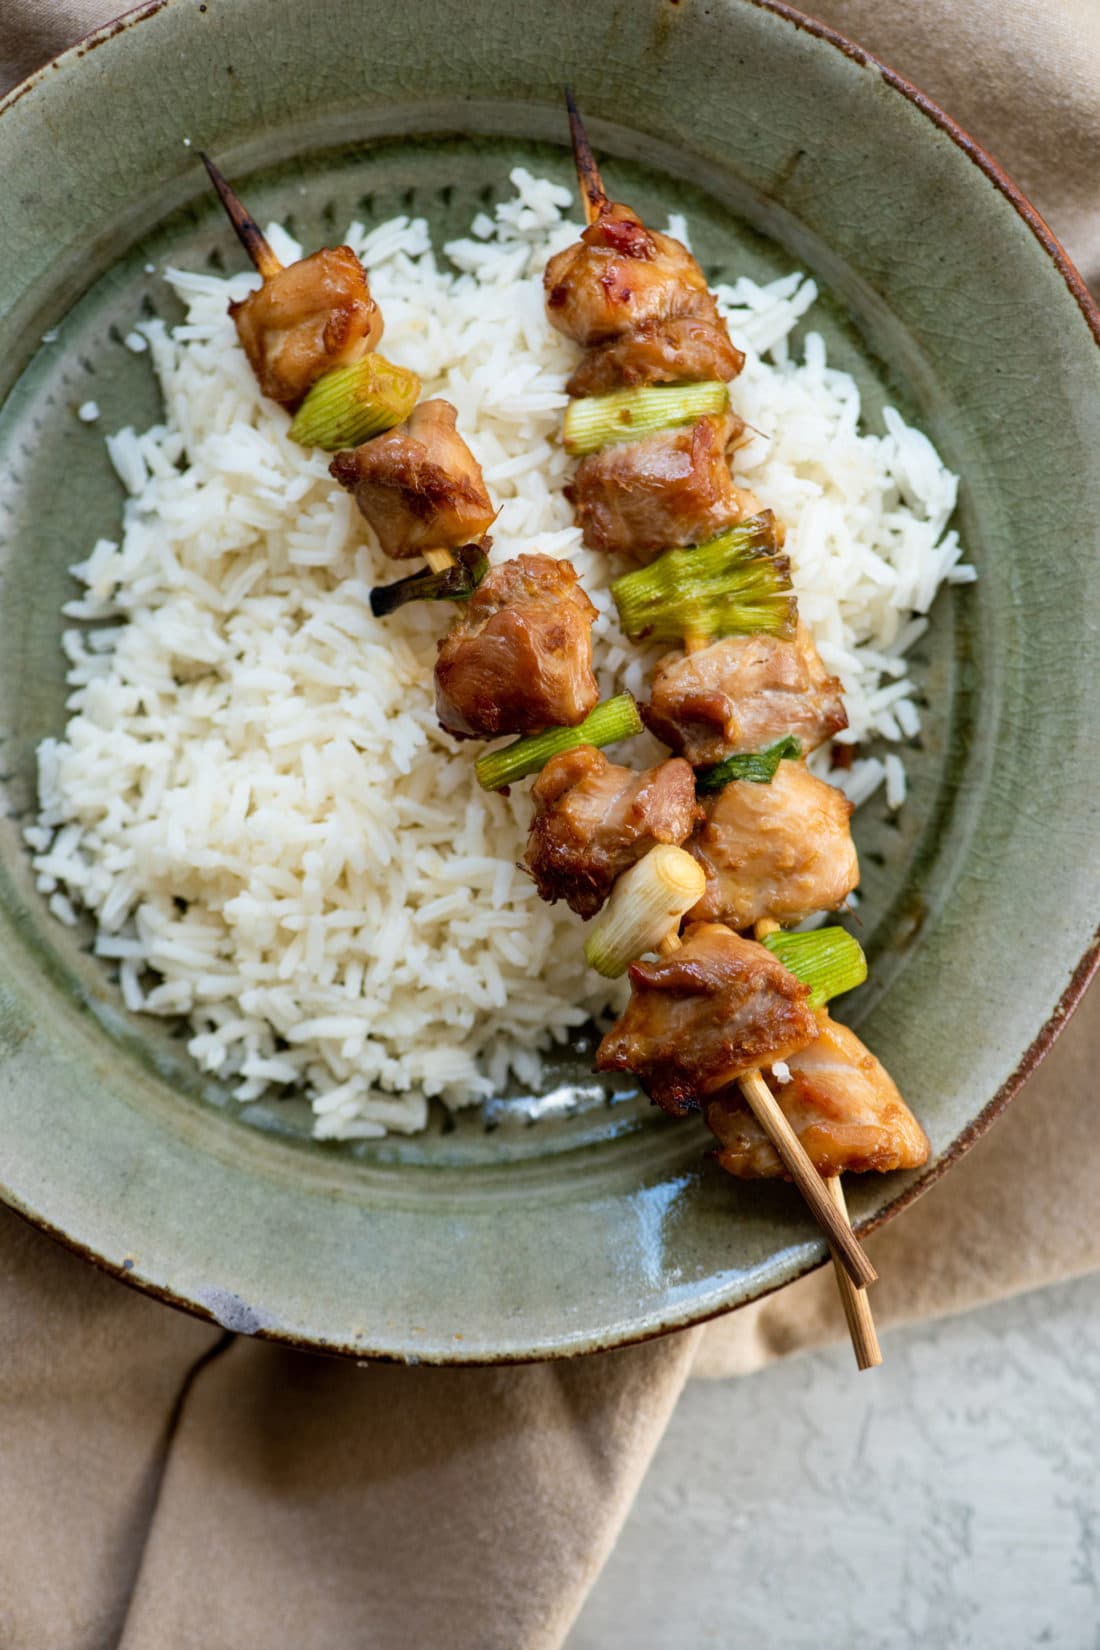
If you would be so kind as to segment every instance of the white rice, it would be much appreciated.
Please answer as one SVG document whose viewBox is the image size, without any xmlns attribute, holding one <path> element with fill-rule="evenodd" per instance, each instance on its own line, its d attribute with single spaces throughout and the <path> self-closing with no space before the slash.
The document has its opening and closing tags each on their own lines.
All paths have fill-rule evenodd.
<svg viewBox="0 0 1100 1650">
<path fill-rule="evenodd" d="M 583 966 L 579 922 L 563 907 L 545 907 L 517 868 L 531 808 L 525 787 L 506 799 L 480 792 L 471 751 L 440 733 L 431 702 L 435 644 L 450 616 L 426 603 L 379 624 L 369 612 L 369 587 L 394 576 L 319 454 L 288 441 L 288 416 L 260 395 L 225 310 L 255 279 L 167 272 L 188 313 L 177 328 L 145 321 L 124 342 L 148 349 L 164 393 L 165 423 L 108 437 L 109 453 L 129 495 L 119 542 L 99 541 L 74 572 L 85 593 L 68 605 L 69 725 L 40 748 L 40 821 L 27 831 L 42 891 L 61 923 L 95 915 L 98 953 L 115 964 L 128 1008 L 189 1020 L 191 1055 L 245 1101 L 293 1085 L 311 1097 L 318 1138 L 346 1138 L 422 1128 L 431 1094 L 456 1107 L 541 1077 L 541 1051 L 622 996 Z M 810 332 L 801 362 L 789 357 L 789 333 L 817 296 L 813 281 L 794 273 L 763 288 L 743 279 L 718 293 L 746 360 L 734 404 L 758 433 L 737 455 L 736 474 L 785 520 L 801 608 L 827 664 L 843 678 L 853 741 L 911 739 L 921 719 L 905 659 L 940 583 L 973 578 L 947 525 L 957 485 L 925 437 L 888 409 L 882 435 L 861 433 L 858 387 L 827 365 L 822 338 Z M 493 532 L 497 558 L 528 549 L 572 557 L 600 612 L 593 636 L 602 689 L 644 691 L 652 657 L 623 641 L 606 588 L 619 568 L 582 548 L 561 490 L 568 467 L 557 437 L 574 350 L 545 325 L 540 276 L 548 254 L 575 237 L 567 192 L 517 169 L 514 195 L 437 261 L 423 220 L 348 229 L 386 314 L 386 352 L 421 373 L 426 392 L 450 398 L 502 511 Z M 902 757 L 863 755 L 839 780 L 859 802 L 884 782 L 891 807 L 905 797 Z M 269 235 L 284 260 L 301 251 L 276 225 Z"/>
</svg>

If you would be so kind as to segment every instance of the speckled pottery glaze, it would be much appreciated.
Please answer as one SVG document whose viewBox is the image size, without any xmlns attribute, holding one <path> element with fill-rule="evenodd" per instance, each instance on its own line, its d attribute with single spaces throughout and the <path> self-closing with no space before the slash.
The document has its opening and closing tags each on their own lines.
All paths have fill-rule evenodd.
<svg viewBox="0 0 1100 1650">
<path fill-rule="evenodd" d="M 893 1072 L 929 1130 L 934 1158 L 919 1176 L 866 1177 L 849 1196 L 862 1227 L 888 1219 L 957 1158 L 1014 1092 L 1082 991 L 1095 961 L 1098 848 L 1093 799 L 1100 731 L 1091 700 L 1100 662 L 1100 596 L 1094 561 L 1100 512 L 1100 329 L 1094 309 L 1050 233 L 995 166 L 912 88 L 828 31 L 761 0 L 563 0 L 549 9 L 537 0 L 414 0 L 368 10 L 354 0 L 160 0 L 79 45 L 11 96 L 0 112 L 0 535 L 0 700 L 7 816 L 0 823 L 0 1171 L 8 1203 L 121 1277 L 228 1326 L 331 1352 L 439 1362 L 487 1362 L 575 1354 L 684 1326 L 758 1296 L 821 1262 L 825 1249 L 789 1186 L 733 1184 L 705 1161 L 701 1126 L 673 1124 L 590 1076 L 591 1042 L 577 1041 L 541 1095 L 515 1095 L 410 1139 L 325 1148 L 309 1141 L 300 1101 L 241 1109 L 194 1069 L 174 1028 L 129 1015 L 83 933 L 58 926 L 37 893 L 20 833 L 33 803 L 35 743 L 64 725 L 61 604 L 71 592 L 66 567 L 119 523 L 122 493 L 104 455 L 102 431 L 157 416 L 150 365 L 117 342 L 144 308 L 173 313 L 147 263 L 239 264 L 194 152 L 213 150 L 260 216 L 286 216 L 307 242 L 333 238 L 350 218 L 424 211 L 441 237 L 504 192 L 516 162 L 569 177 L 560 81 L 571 78 L 613 189 L 647 210 L 687 210 L 708 272 L 812 270 L 825 294 L 814 316 L 835 361 L 858 375 L 872 428 L 887 397 L 919 419 L 964 481 L 958 521 L 981 582 L 941 596 L 920 659 L 927 729 L 910 760 L 912 800 L 897 821 L 872 804 L 858 819 L 866 893 L 861 915 L 873 980 L 845 1009 Z M 89 397 L 103 410 L 95 430 L 73 418 Z"/>
</svg>

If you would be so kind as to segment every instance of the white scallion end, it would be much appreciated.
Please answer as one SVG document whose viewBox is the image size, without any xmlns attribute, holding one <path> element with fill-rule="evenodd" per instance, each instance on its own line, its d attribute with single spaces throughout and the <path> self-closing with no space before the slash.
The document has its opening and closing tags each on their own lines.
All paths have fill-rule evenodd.
<svg viewBox="0 0 1100 1650">
<path fill-rule="evenodd" d="M 702 897 L 707 878 L 698 862 L 681 848 L 660 844 L 617 880 L 607 903 L 588 936 L 584 949 L 588 964 L 607 977 L 620 977 L 632 961 L 657 948 L 670 931 L 676 931 L 683 916 Z"/>
</svg>

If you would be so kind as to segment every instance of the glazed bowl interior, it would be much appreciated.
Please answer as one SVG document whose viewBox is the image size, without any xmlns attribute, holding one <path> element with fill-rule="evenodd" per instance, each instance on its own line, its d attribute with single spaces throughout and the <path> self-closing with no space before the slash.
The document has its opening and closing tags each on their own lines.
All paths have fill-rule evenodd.
<svg viewBox="0 0 1100 1650">
<path fill-rule="evenodd" d="M 906 758 L 911 796 L 899 816 L 873 801 L 857 817 L 864 886 L 860 920 L 872 978 L 844 1012 L 883 1056 L 930 1133 L 934 1159 L 920 1176 L 866 1177 L 849 1197 L 858 1219 L 882 1220 L 959 1153 L 1006 1096 L 1089 970 L 1097 903 L 1090 783 L 1100 745 L 1088 693 L 1100 646 L 1093 560 L 1099 504 L 1100 374 L 1090 306 L 1034 223 L 952 131 L 870 62 L 752 0 L 628 7 L 471 3 L 459 19 L 427 1 L 371 14 L 367 54 L 363 8 L 348 1 L 235 0 L 232 5 L 169 0 L 59 60 L 0 115 L 6 260 L 0 274 L 1 707 L 6 805 L 0 873 L 0 1135 L 6 1200 L 132 1280 L 228 1324 L 333 1350 L 445 1361 L 557 1355 L 620 1342 L 696 1320 L 777 1286 L 823 1258 L 824 1248 L 787 1186 L 733 1185 L 702 1158 L 703 1130 L 658 1118 L 633 1091 L 592 1077 L 590 1033 L 551 1064 L 546 1087 L 449 1118 L 440 1109 L 424 1135 L 339 1146 L 311 1142 L 305 1102 L 279 1099 L 242 1108 L 191 1063 L 179 1027 L 128 1014 L 85 929 L 63 930 L 37 890 L 20 831 L 33 812 L 36 744 L 64 728 L 63 604 L 74 593 L 68 566 L 120 526 L 121 490 L 104 454 L 102 430 L 154 421 L 159 400 L 148 362 L 120 343 L 143 313 L 176 314 L 157 269 L 239 267 L 194 150 L 214 150 L 262 220 L 278 217 L 309 245 L 337 238 L 351 217 L 427 216 L 437 245 L 506 193 L 514 165 L 569 181 L 559 79 L 570 75 L 614 191 L 653 215 L 684 211 L 709 277 L 810 270 L 823 290 L 810 322 L 860 384 L 870 429 L 889 403 L 919 422 L 962 478 L 958 526 L 980 582 L 941 595 L 915 656 L 925 730 Z M 72 416 L 90 398 L 102 413 L 91 429 Z"/>
</svg>

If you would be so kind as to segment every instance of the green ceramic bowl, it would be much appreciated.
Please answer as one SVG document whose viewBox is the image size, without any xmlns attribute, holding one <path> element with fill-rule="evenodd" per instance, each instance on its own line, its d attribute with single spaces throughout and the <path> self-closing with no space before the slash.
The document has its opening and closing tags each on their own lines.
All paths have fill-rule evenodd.
<svg viewBox="0 0 1100 1650">
<path fill-rule="evenodd" d="M 1081 992 L 1095 958 L 1100 587 L 1094 569 L 1100 505 L 1100 359 L 1097 314 L 1054 240 L 1008 181 L 945 117 L 877 63 L 778 6 L 752 1 L 473 0 L 366 7 L 351 0 L 160 0 L 62 57 L 9 99 L 0 117 L 0 532 L 0 695 L 7 815 L 0 823 L 0 1163 L 7 1202 L 130 1281 L 230 1326 L 328 1350 L 443 1362 L 544 1357 L 622 1343 L 714 1315 L 791 1279 L 823 1259 L 823 1246 L 789 1186 L 734 1184 L 704 1162 L 701 1127 L 671 1124 L 589 1076 L 590 1047 L 565 1060 L 546 1096 L 517 1096 L 418 1138 L 347 1149 L 312 1145 L 295 1103 L 241 1111 L 198 1075 L 171 1029 L 126 1015 L 112 981 L 37 895 L 19 830 L 32 804 L 35 743 L 64 723 L 60 634 L 68 564 L 117 526 L 122 499 L 103 452 L 102 430 L 157 413 L 149 363 L 118 344 L 144 306 L 167 303 L 146 263 L 238 261 L 190 143 L 215 151 L 260 216 L 288 213 L 307 242 L 328 239 L 351 217 L 416 208 L 447 232 L 502 190 L 516 161 L 569 177 L 560 81 L 571 78 L 615 190 L 647 209 L 686 209 L 707 269 L 761 274 L 809 267 L 827 292 L 817 315 L 835 359 L 858 375 L 873 425 L 886 396 L 920 419 L 964 481 L 958 518 L 981 582 L 940 599 L 921 659 L 928 730 L 911 760 L 912 799 L 896 823 L 871 806 L 859 819 L 872 984 L 849 1007 L 929 1128 L 933 1159 L 921 1176 L 867 1177 L 851 1193 L 862 1226 L 887 1219 L 954 1160 L 1012 1094 Z M 72 411 L 93 396 L 103 419 L 85 430 Z"/>
</svg>

